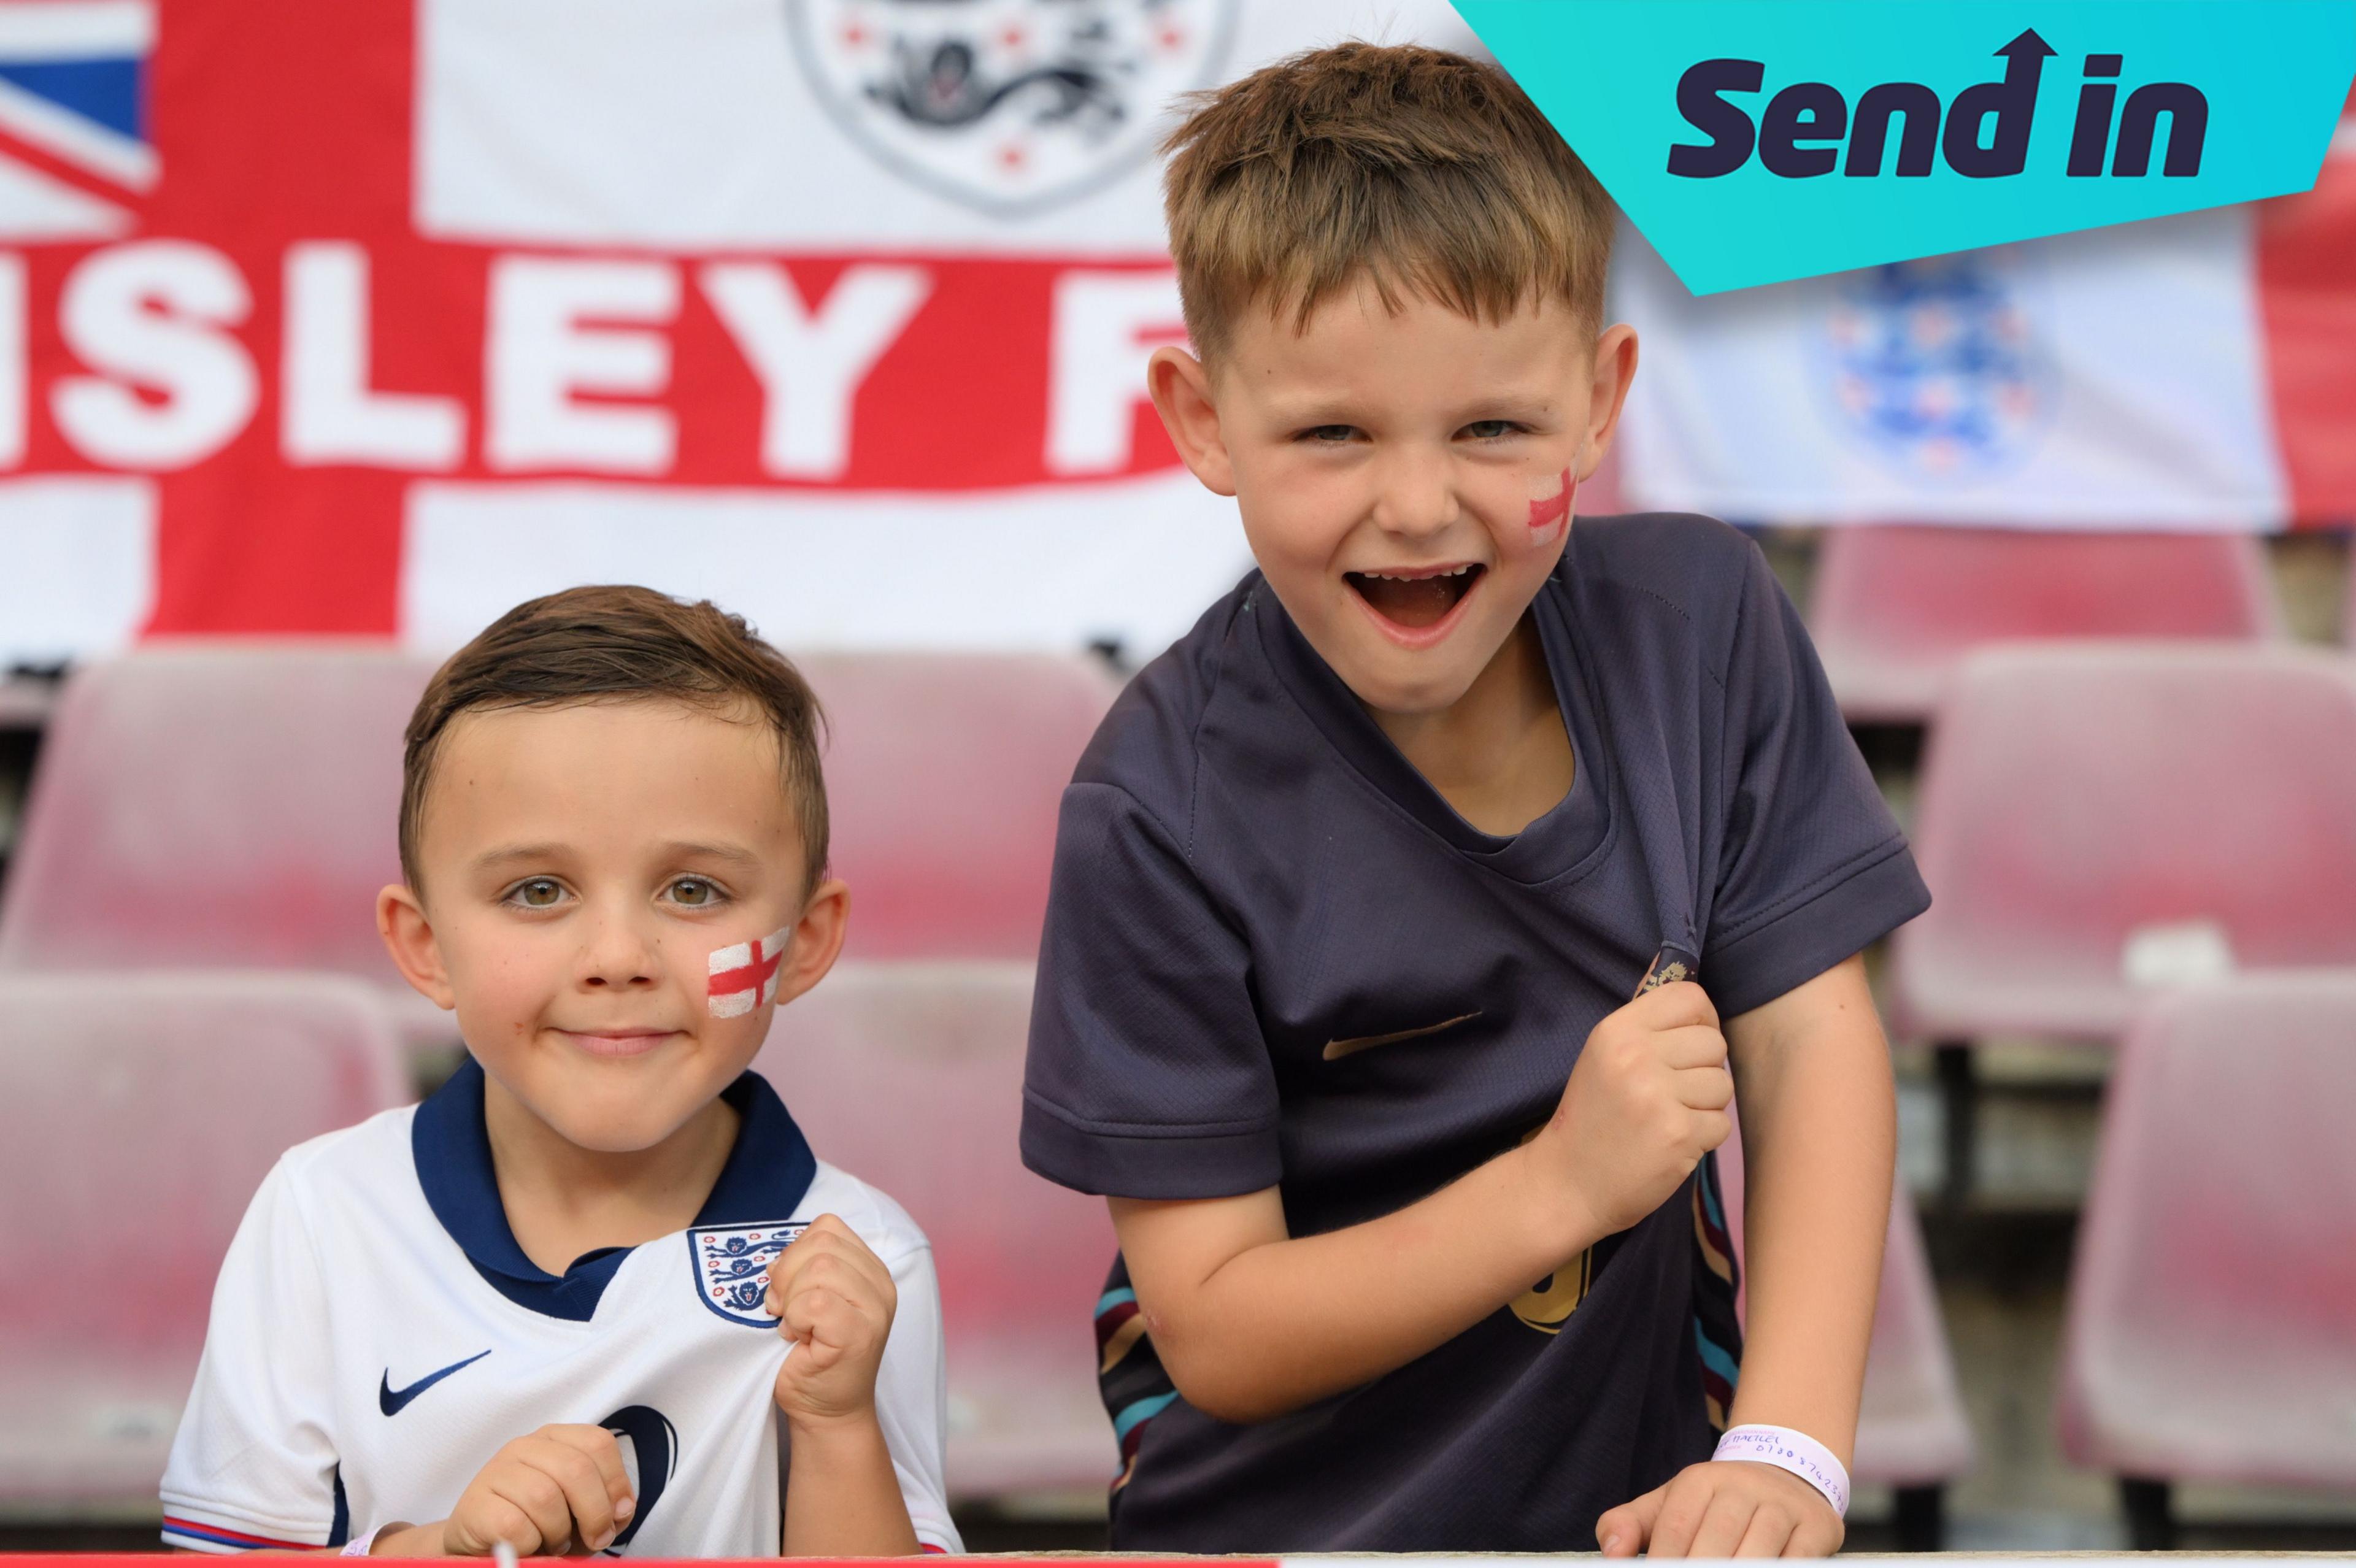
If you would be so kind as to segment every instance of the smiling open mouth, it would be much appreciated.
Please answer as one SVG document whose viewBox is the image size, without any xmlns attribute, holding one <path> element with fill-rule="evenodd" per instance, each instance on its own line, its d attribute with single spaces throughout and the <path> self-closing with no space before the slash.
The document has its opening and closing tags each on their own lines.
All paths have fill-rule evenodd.
<svg viewBox="0 0 2356 1568">
<path fill-rule="evenodd" d="M 1400 626 L 1415 630 L 1430 626 L 1446 618 L 1485 573 L 1485 566 L 1475 564 L 1416 571 L 1345 572 L 1345 580 L 1376 613 Z"/>
</svg>

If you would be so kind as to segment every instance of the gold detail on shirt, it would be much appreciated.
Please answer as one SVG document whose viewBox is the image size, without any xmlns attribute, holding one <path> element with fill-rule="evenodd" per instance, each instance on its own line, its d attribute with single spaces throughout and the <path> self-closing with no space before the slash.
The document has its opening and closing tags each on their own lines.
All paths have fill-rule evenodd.
<svg viewBox="0 0 2356 1568">
<path fill-rule="evenodd" d="M 1524 1325 L 1548 1334 L 1557 1334 L 1592 1286 L 1596 1266 L 1592 1246 L 1508 1304 L 1509 1308 Z M 1516 1147 L 1526 1147 L 1546 1129 L 1543 1123 L 1516 1139 Z"/>
<path fill-rule="evenodd" d="M 1684 981 L 1690 977 L 1687 966 L 1680 961 L 1672 960 L 1648 974 L 1640 987 L 1637 995 L 1641 996 L 1663 986 Z"/>
<path fill-rule="evenodd" d="M 1575 1260 L 1541 1281 L 1508 1304 L 1516 1317 L 1528 1327 L 1548 1334 L 1558 1333 L 1591 1287 L 1593 1276 L 1593 1251 L 1590 1247 Z"/>
<path fill-rule="evenodd" d="M 1365 1050 L 1435 1034 L 1480 1017 L 1481 1013 L 1476 1010 L 1438 1023 L 1415 1029 L 1377 1035 L 1329 1040 L 1323 1049 L 1323 1060 L 1333 1061 Z"/>
</svg>

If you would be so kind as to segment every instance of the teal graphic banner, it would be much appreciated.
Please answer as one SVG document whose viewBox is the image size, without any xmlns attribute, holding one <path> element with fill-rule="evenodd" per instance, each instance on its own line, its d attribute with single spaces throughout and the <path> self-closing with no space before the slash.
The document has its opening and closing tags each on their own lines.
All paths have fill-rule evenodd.
<svg viewBox="0 0 2356 1568">
<path fill-rule="evenodd" d="M 1454 0 L 1458 12 L 1559 130 L 1689 290 L 1701 294 L 2302 191 L 2314 185 L 2356 69 L 2356 0 Z"/>
</svg>

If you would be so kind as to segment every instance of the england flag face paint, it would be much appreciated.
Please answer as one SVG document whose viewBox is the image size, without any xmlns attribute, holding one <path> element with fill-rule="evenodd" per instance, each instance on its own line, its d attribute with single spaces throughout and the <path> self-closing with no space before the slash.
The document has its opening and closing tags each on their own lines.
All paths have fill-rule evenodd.
<svg viewBox="0 0 2356 1568">
<path fill-rule="evenodd" d="M 708 1006 L 712 1016 L 725 1019 L 744 1016 L 776 998 L 779 969 L 790 933 L 788 926 L 751 943 L 740 943 L 713 951 L 708 960 Z"/>
<path fill-rule="evenodd" d="M 1530 489 L 1528 520 L 1532 543 L 1541 548 L 1553 544 L 1565 532 L 1571 516 L 1577 484 L 1567 467 L 1558 474 L 1533 478 Z"/>
</svg>

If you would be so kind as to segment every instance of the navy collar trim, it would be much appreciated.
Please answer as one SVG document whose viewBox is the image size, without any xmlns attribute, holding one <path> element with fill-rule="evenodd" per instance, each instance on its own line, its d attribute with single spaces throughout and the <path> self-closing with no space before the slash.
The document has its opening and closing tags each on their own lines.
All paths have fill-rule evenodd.
<svg viewBox="0 0 2356 1568">
<path fill-rule="evenodd" d="M 484 1113 L 485 1075 L 471 1055 L 443 1087 L 419 1105 L 412 1122 L 412 1146 L 418 1179 L 428 1206 L 481 1276 L 512 1302 L 546 1316 L 573 1321 L 589 1321 L 605 1287 L 633 1248 L 600 1248 L 574 1260 L 562 1275 L 552 1275 L 530 1260 L 517 1243 L 499 1198 Z M 767 1081 L 747 1070 L 721 1094 L 741 1118 L 735 1142 L 694 1223 L 694 1228 L 785 1221 L 798 1208 L 816 1175 L 816 1156 Z"/>
</svg>

